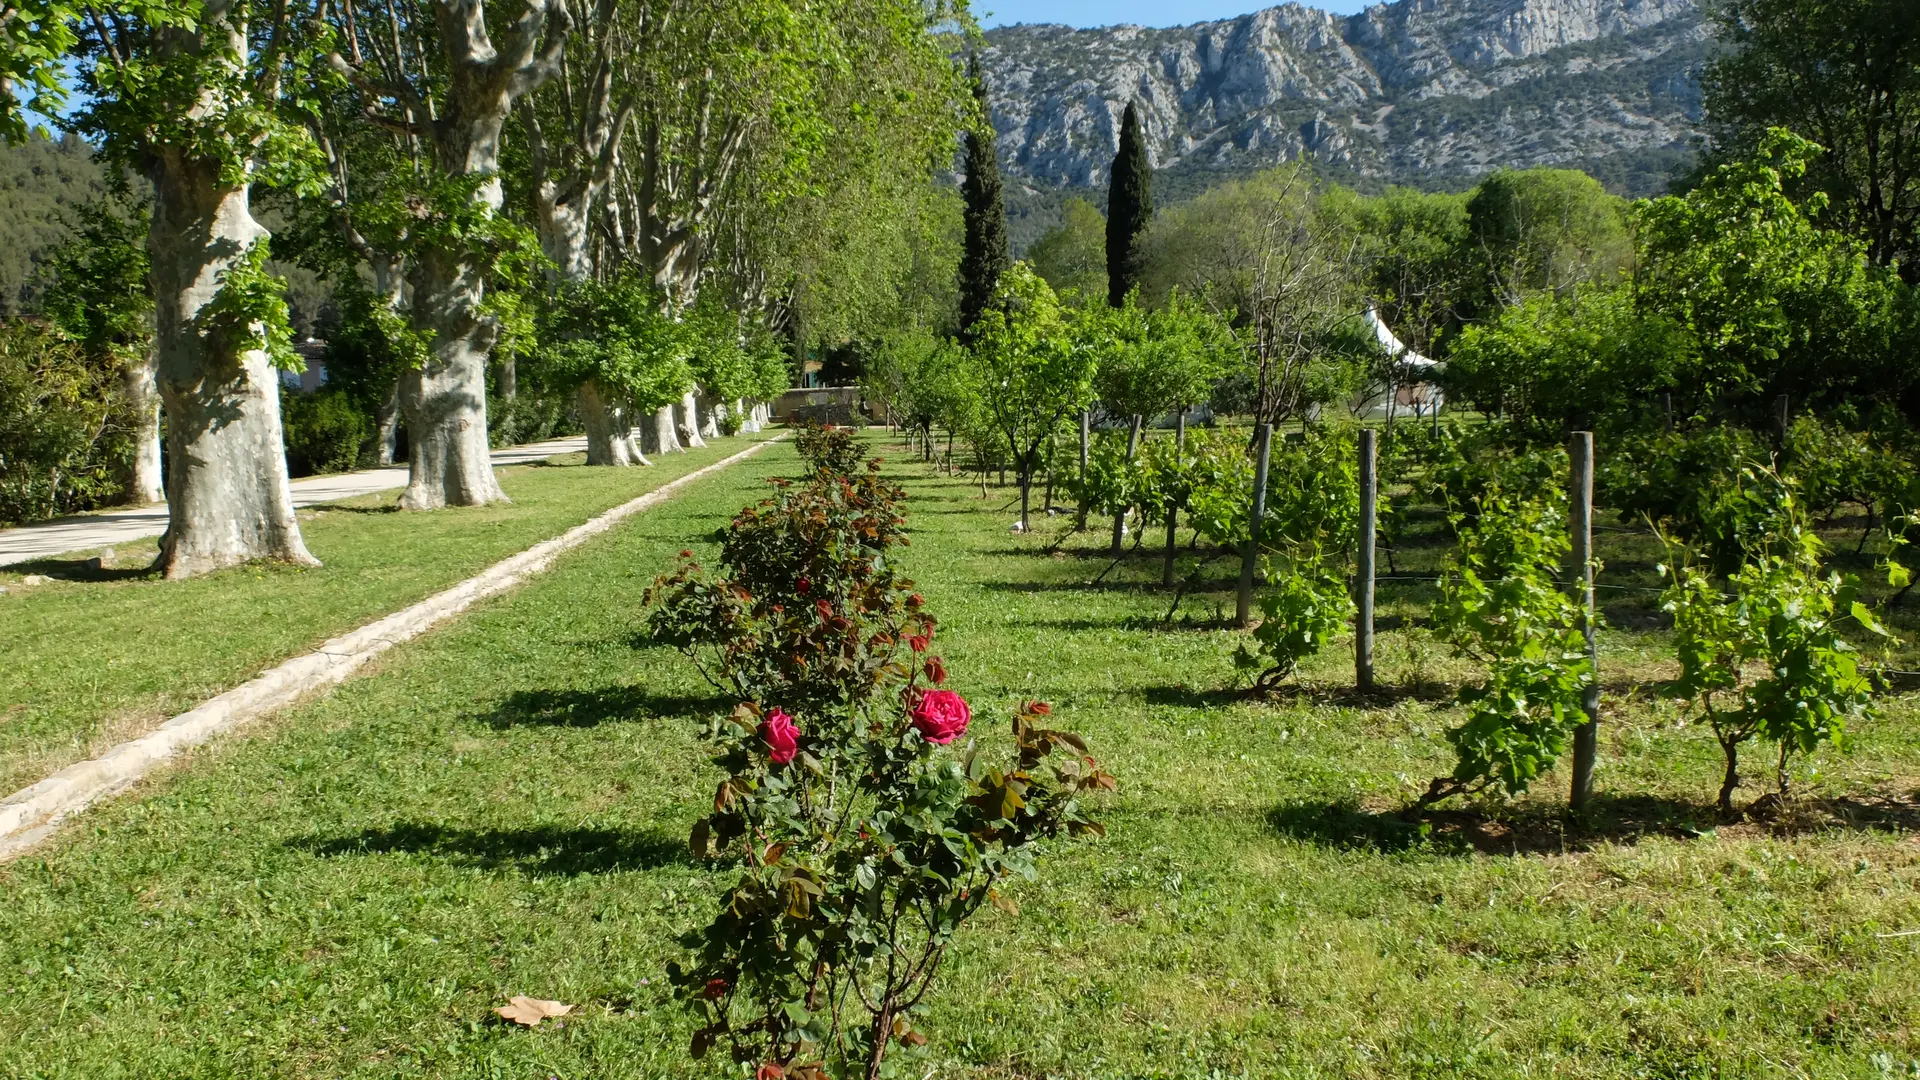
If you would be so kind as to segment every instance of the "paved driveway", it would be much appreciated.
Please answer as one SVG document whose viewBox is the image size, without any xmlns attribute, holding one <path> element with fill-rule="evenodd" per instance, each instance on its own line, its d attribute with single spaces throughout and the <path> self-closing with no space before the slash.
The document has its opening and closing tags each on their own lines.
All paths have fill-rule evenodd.
<svg viewBox="0 0 1920 1080">
<path fill-rule="evenodd" d="M 165 503 L 147 507 L 65 518 L 0 531 L 0 567 L 26 562 L 70 552 L 99 548 L 164 533 L 169 518 Z M 409 471 L 403 466 L 349 473 L 303 478 L 290 483 L 296 508 L 317 505 L 406 486 Z M 495 467 L 538 461 L 554 455 L 585 451 L 586 439 L 582 436 L 494 450 L 490 458 Z"/>
</svg>

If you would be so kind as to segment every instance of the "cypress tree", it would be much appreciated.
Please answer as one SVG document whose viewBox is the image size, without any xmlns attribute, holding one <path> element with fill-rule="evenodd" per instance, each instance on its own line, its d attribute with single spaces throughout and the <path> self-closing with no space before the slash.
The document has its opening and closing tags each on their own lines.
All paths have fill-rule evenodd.
<svg viewBox="0 0 1920 1080">
<path fill-rule="evenodd" d="M 1138 239 L 1152 218 L 1151 171 L 1135 105 L 1130 102 L 1124 112 L 1118 147 L 1111 169 L 1106 241 L 1110 305 L 1120 307 L 1141 276 L 1142 260 Z"/>
<path fill-rule="evenodd" d="M 977 123 L 970 127 L 965 137 L 965 173 L 962 190 L 965 207 L 965 244 L 959 271 L 960 328 L 963 339 L 970 339 L 974 323 L 991 303 L 1002 272 L 1010 265 L 1007 224 L 1004 210 L 1001 179 L 985 86 L 976 55 L 969 59 L 969 75 L 980 113 Z"/>
</svg>

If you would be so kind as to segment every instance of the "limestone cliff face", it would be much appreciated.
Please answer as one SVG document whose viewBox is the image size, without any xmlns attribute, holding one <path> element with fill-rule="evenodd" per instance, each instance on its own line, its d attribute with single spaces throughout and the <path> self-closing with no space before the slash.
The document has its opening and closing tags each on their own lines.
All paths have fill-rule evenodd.
<svg viewBox="0 0 1920 1080">
<path fill-rule="evenodd" d="M 1241 171 L 1312 155 L 1359 178 L 1431 186 L 1460 181 L 1495 166 L 1648 162 L 1679 153 L 1698 129 L 1700 110 L 1695 74 L 1709 46 L 1696 0 L 1394 0 L 1346 17 L 1291 3 L 1231 19 L 1168 30 L 1121 26 L 1089 30 L 1027 25 L 991 30 L 984 56 L 1004 167 L 1010 176 L 1041 187 L 1102 185 L 1117 142 L 1120 115 L 1128 100 L 1137 101 L 1156 167 Z M 1622 167 L 1615 186 L 1645 187 L 1651 172 Z"/>
</svg>

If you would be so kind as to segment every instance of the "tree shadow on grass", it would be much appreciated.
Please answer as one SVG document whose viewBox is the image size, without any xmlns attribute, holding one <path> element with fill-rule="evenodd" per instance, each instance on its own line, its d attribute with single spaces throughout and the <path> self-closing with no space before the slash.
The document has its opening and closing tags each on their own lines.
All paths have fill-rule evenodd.
<svg viewBox="0 0 1920 1080">
<path fill-rule="evenodd" d="M 593 727 L 603 723 L 652 718 L 700 717 L 729 710 L 735 702 L 714 693 L 663 693 L 636 686 L 615 685 L 590 689 L 546 689 L 517 691 L 510 694 L 478 719 L 497 730 L 524 726 Z"/>
<path fill-rule="evenodd" d="M 978 586 L 992 592 L 1027 594 L 1060 593 L 1157 593 L 1161 591 L 1157 583 L 1149 584 L 1139 581 L 1109 579 L 1099 581 L 1072 580 L 1068 581 L 1035 581 L 1029 580 L 980 582 Z"/>
<path fill-rule="evenodd" d="M 634 831 L 600 828 L 571 828 L 556 826 L 491 829 L 469 829 L 426 823 L 409 822 L 338 837 L 305 836 L 287 840 L 286 846 L 325 858 L 394 853 L 424 854 L 442 857 L 449 861 L 487 869 L 506 868 L 537 876 L 567 876 L 697 865 L 685 842 L 657 830 Z"/>
<path fill-rule="evenodd" d="M 1120 630 L 1159 633 L 1192 630 L 1212 631 L 1220 627 L 1214 624 L 1202 625 L 1179 621 L 1169 625 L 1156 616 L 1134 615 L 1117 615 L 1105 618 L 1075 617 L 1053 619 L 1037 617 L 1022 620 L 1029 627 L 1071 631 L 1107 631 Z"/>
<path fill-rule="evenodd" d="M 1142 688 L 1138 693 L 1140 699 L 1149 705 L 1201 709 L 1209 709 L 1244 703 L 1253 699 L 1251 691 L 1246 688 L 1202 688 L 1183 686 L 1157 686 Z"/>
<path fill-rule="evenodd" d="M 27 575 L 40 575 L 57 580 L 94 583 L 144 579 L 158 577 L 157 572 L 148 561 L 137 566 L 123 567 L 104 567 L 97 564 L 97 558 L 91 557 L 84 559 L 48 558 L 10 565 L 4 568 L 6 572 Z"/>
<path fill-rule="evenodd" d="M 1278 833 L 1330 848 L 1389 852 L 1419 849 L 1439 854 L 1540 855 L 1585 852 L 1600 844 L 1634 844 L 1647 837 L 1696 838 L 1713 834 L 1717 824 L 1715 808 L 1709 803 L 1640 795 L 1613 796 L 1602 793 L 1593 799 L 1585 815 L 1577 818 L 1563 807 L 1544 805 L 1485 809 L 1473 807 L 1433 809 L 1418 813 L 1369 809 L 1351 801 L 1286 803 L 1268 812 L 1268 824 Z"/>
<path fill-rule="evenodd" d="M 1443 682 L 1429 679 L 1425 680 L 1388 684 L 1377 684 L 1369 690 L 1362 690 L 1356 686 L 1342 685 L 1327 688 L 1311 694 L 1320 703 L 1363 709 L 1378 709 L 1389 708 L 1402 702 L 1415 701 L 1431 704 L 1451 702 L 1457 697 L 1457 688 Z"/>
<path fill-rule="evenodd" d="M 1920 789 L 1908 795 L 1884 793 L 1795 800 L 1783 809 L 1768 809 L 1760 802 L 1728 821 L 1711 802 L 1640 794 L 1597 794 L 1583 814 L 1576 816 L 1564 806 L 1544 802 L 1505 807 L 1442 808 L 1416 813 L 1366 808 L 1352 801 L 1290 803 L 1273 808 L 1266 817 L 1271 828 L 1282 835 L 1337 849 L 1389 852 L 1419 849 L 1441 854 L 1536 855 L 1585 853 L 1602 844 L 1631 845 L 1648 838 L 1697 839 L 1759 835 L 1790 837 L 1842 830 L 1900 833 L 1920 832 Z"/>
</svg>

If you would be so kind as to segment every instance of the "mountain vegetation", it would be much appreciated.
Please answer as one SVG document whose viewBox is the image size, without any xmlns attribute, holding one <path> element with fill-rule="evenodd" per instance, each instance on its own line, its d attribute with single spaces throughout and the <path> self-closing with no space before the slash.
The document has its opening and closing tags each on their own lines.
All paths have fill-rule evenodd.
<svg viewBox="0 0 1920 1080">
<path fill-rule="evenodd" d="M 992 105 L 1007 176 L 1016 249 L 1022 251 L 1057 218 L 1062 199 L 1083 189 L 1103 189 L 1126 107 L 1137 107 L 1164 206 L 1228 179 L 1286 162 L 1309 159 L 1321 176 L 1373 194 L 1393 185 L 1460 191 L 1494 168 L 1578 167 L 1602 179 L 1615 194 L 1642 196 L 1664 192 L 1670 176 L 1691 166 L 1704 122 L 1699 75 L 1713 47 L 1697 0 L 1396 0 L 1344 17 L 1293 4 L 1173 29 L 1120 26 L 1083 30 L 1044 24 L 991 29 L 983 58 L 996 90 Z"/>
</svg>

